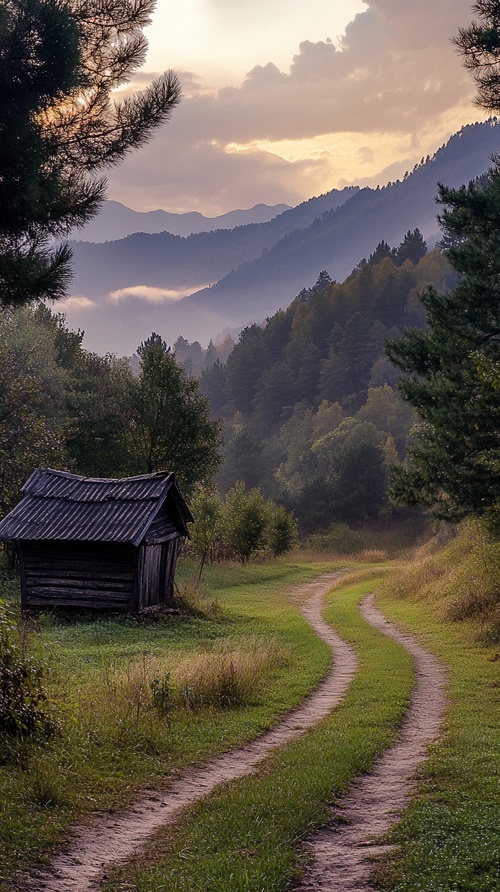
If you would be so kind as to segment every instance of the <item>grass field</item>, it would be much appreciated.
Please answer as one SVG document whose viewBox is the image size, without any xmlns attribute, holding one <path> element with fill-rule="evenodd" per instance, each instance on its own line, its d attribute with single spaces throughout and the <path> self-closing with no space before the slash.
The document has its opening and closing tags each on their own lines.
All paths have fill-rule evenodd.
<svg viewBox="0 0 500 892">
<path fill-rule="evenodd" d="M 287 745 L 267 761 L 257 775 L 229 785 L 196 806 L 175 828 L 158 834 L 142 858 L 134 860 L 105 886 L 107 891 L 169 892 L 275 892 L 288 888 L 301 863 L 301 851 L 297 844 L 313 829 L 325 823 L 329 814 L 329 806 L 356 776 L 368 769 L 377 755 L 391 743 L 404 715 L 413 682 L 411 659 L 397 644 L 381 635 L 360 618 L 357 607 L 361 597 L 378 583 L 373 571 L 359 584 L 334 590 L 325 616 L 358 651 L 359 671 L 344 701 L 327 719 L 300 739 Z"/>
<path fill-rule="evenodd" d="M 207 572 L 208 597 L 202 604 L 208 614 L 185 617 L 161 617 L 140 621 L 130 617 L 63 619 L 50 614 L 43 615 L 28 634 L 29 651 L 49 666 L 48 683 L 61 733 L 44 746 L 20 746 L 11 759 L 0 764 L 0 888 L 8 888 L 13 871 L 30 865 L 60 842 L 68 826 L 96 811 L 121 807 L 130 802 L 135 790 L 145 784 L 162 786 L 173 770 L 244 742 L 271 726 L 281 714 L 297 704 L 324 674 L 330 662 L 329 650 L 314 634 L 299 614 L 299 607 L 285 596 L 294 585 L 335 567 L 334 563 L 275 563 Z M 200 669 L 205 679 L 209 668 L 213 675 L 212 693 L 195 686 Z M 181 590 L 185 587 L 190 572 L 188 567 L 178 574 Z M 11 585 L 8 602 L 16 609 Z M 173 681 L 182 668 L 178 690 Z"/>
<path fill-rule="evenodd" d="M 432 607 L 427 602 L 395 599 L 390 582 L 379 603 L 386 614 L 418 634 L 420 638 L 447 665 L 449 707 L 442 737 L 431 749 L 430 757 L 420 770 L 418 792 L 401 825 L 392 832 L 389 839 L 401 847 L 398 855 L 391 858 L 379 879 L 380 889 L 401 892 L 500 892 L 500 656 L 497 645 L 477 644 L 477 637 L 484 625 L 484 614 L 478 624 L 442 622 L 443 601 L 437 600 Z"/>
<path fill-rule="evenodd" d="M 343 703 L 316 728 L 270 757 L 255 775 L 221 789 L 187 813 L 168 834 L 158 833 L 142 856 L 109 876 L 107 892 L 277 892 L 291 888 L 303 861 L 302 840 L 327 819 L 331 805 L 357 775 L 365 771 L 398 731 L 412 684 L 411 660 L 395 643 L 379 635 L 361 619 L 356 606 L 364 593 L 379 585 L 379 603 L 390 618 L 413 630 L 447 666 L 449 706 L 443 733 L 418 775 L 420 787 L 404 819 L 389 837 L 397 846 L 378 873 L 382 892 L 500 892 L 500 740 L 498 714 L 500 656 L 497 636 L 498 548 L 470 529 L 446 547 L 396 569 L 342 560 L 342 564 L 297 556 L 292 560 L 208 570 L 202 611 L 183 618 L 85 618 L 70 621 L 44 615 L 29 636 L 29 650 L 50 665 L 49 684 L 62 732 L 44 747 L 20 747 L 15 758 L 0 765 L 0 889 L 8 890 L 14 868 L 30 866 L 60 842 L 71 823 L 87 819 L 96 811 L 125 806 L 143 784 L 164 786 L 172 771 L 253 738 L 304 697 L 325 673 L 331 657 L 300 615 L 298 603 L 287 596 L 294 585 L 348 564 L 356 575 L 332 592 L 325 617 L 357 649 L 360 669 Z M 191 571 L 186 566 L 179 574 L 180 589 L 184 592 Z M 202 689 L 200 677 L 209 679 L 208 690 Z"/>
</svg>

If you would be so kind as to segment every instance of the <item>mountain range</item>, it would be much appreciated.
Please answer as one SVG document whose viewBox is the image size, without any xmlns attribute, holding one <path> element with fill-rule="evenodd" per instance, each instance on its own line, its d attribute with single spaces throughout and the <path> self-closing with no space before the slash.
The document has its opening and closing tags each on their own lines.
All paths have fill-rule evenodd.
<svg viewBox="0 0 500 892">
<path fill-rule="evenodd" d="M 267 222 L 290 208 L 289 204 L 281 204 L 270 206 L 260 203 L 249 209 L 238 209 L 213 218 L 207 217 L 198 212 L 190 212 L 181 214 L 168 212 L 160 209 L 146 212 L 135 211 L 116 201 L 105 200 L 97 216 L 88 223 L 79 231 L 75 231 L 72 236 L 74 240 L 97 242 L 111 241 L 124 238 L 134 233 L 153 233 L 168 232 L 174 235 L 187 236 L 195 233 L 212 231 L 219 229 L 230 229 L 247 224 Z"/>
<path fill-rule="evenodd" d="M 363 257 L 367 257 L 382 239 L 393 245 L 399 244 L 407 231 L 418 227 L 431 246 L 439 236 L 436 199 L 437 182 L 455 188 L 486 172 L 500 143 L 497 120 L 463 127 L 432 158 L 427 157 L 401 180 L 376 189 L 354 187 L 332 191 L 287 210 L 269 221 L 182 236 L 166 232 L 153 234 L 140 233 L 102 244 L 73 242 L 75 277 L 71 298 L 64 308 L 70 325 L 86 330 L 86 346 L 99 352 L 130 353 L 154 328 L 171 344 L 179 334 L 205 343 L 225 330 L 236 331 L 252 321 L 260 322 L 280 307 L 288 305 L 303 288 L 312 286 L 321 270 L 326 269 L 332 278 L 342 281 Z"/>
</svg>

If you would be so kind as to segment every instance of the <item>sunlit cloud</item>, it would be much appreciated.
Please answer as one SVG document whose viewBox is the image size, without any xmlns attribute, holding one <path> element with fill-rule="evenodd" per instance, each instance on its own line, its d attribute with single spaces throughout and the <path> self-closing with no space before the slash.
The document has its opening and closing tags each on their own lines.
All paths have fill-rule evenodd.
<svg viewBox="0 0 500 892">
<path fill-rule="evenodd" d="M 347 182 L 384 182 L 384 171 L 393 166 L 411 168 L 421 157 L 433 152 L 463 125 L 484 117 L 472 103 L 475 88 L 450 40 L 460 26 L 467 25 L 472 18 L 470 0 L 423 0 L 418 4 L 393 0 L 368 0 L 351 5 L 352 18 L 339 38 L 335 32 L 315 40 L 304 19 L 304 39 L 298 41 L 284 65 L 281 39 L 274 33 L 275 48 L 266 44 L 267 60 L 262 59 L 262 45 L 254 42 L 255 63 L 242 78 L 216 88 L 208 75 L 193 70 L 180 72 L 184 98 L 171 120 L 147 146 L 109 174 L 110 196 L 141 210 L 163 207 L 178 212 L 197 209 L 211 216 L 239 207 L 250 207 L 259 202 L 293 204 Z M 216 19 L 221 29 L 227 17 L 243 23 L 247 4 L 220 0 L 192 1 L 192 12 L 209 18 L 211 26 Z M 243 29 L 234 31 L 232 47 L 248 50 L 250 38 Z M 262 2 L 265 15 L 276 14 L 275 5 Z M 282 2 L 299 15 L 294 1 Z"/>
<path fill-rule="evenodd" d="M 64 310 L 79 309 L 88 310 L 96 307 L 97 303 L 93 300 L 83 295 L 74 295 L 59 301 L 57 307 L 61 306 Z"/>
<path fill-rule="evenodd" d="M 176 302 L 196 290 L 208 287 L 208 283 L 187 289 L 179 290 L 167 289 L 143 285 L 139 285 L 127 287 L 115 290 L 109 294 L 110 300 L 115 303 L 132 298 L 146 301 L 152 303 Z"/>
</svg>

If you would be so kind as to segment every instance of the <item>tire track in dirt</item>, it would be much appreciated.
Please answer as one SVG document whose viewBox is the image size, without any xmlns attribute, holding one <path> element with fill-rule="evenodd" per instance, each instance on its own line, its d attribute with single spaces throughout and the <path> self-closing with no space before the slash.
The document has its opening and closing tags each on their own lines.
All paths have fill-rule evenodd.
<svg viewBox="0 0 500 892">
<path fill-rule="evenodd" d="M 382 755 L 371 772 L 355 783 L 340 805 L 332 809 L 332 823 L 341 818 L 342 823 L 336 823 L 312 836 L 305 847 L 313 860 L 299 885 L 294 887 L 294 892 L 367 892 L 376 888 L 371 880 L 375 860 L 392 848 L 377 841 L 401 816 L 407 806 L 414 783 L 413 776 L 417 767 L 426 757 L 426 746 L 439 736 L 446 703 L 445 694 L 446 675 L 442 665 L 415 638 L 389 623 L 373 603 L 374 596 L 370 595 L 362 602 L 361 611 L 364 618 L 374 627 L 403 646 L 415 658 L 416 684 L 398 741 Z"/>
<path fill-rule="evenodd" d="M 243 747 L 228 752 L 203 765 L 191 767 L 163 792 L 143 791 L 133 808 L 123 813 L 100 818 L 92 826 L 76 828 L 66 849 L 54 857 L 49 867 L 33 874 L 23 888 L 32 892 L 91 892 L 99 887 L 99 878 L 111 864 L 127 859 L 136 853 L 153 832 L 176 818 L 182 810 L 206 796 L 220 784 L 248 775 L 272 750 L 297 737 L 319 722 L 340 702 L 356 672 L 357 662 L 355 652 L 322 618 L 325 595 L 342 574 L 325 575 L 294 589 L 297 598 L 308 598 L 301 612 L 314 630 L 334 651 L 334 663 L 328 674 L 312 694 L 273 729 Z"/>
</svg>

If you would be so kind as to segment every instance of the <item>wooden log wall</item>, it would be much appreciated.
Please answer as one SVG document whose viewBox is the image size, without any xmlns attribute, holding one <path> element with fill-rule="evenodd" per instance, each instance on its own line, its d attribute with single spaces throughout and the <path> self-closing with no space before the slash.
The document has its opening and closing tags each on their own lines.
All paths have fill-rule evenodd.
<svg viewBox="0 0 500 892">
<path fill-rule="evenodd" d="M 134 550 L 132 546 L 100 543 L 54 542 L 28 541 L 19 544 L 23 594 L 23 607 L 40 609 L 56 606 L 128 611 L 134 608 L 134 589 L 135 561 Z"/>
</svg>

